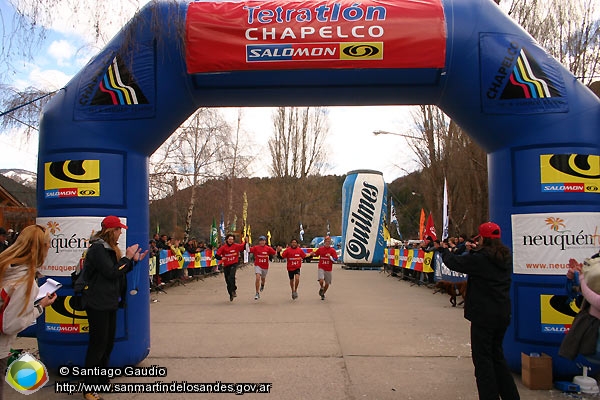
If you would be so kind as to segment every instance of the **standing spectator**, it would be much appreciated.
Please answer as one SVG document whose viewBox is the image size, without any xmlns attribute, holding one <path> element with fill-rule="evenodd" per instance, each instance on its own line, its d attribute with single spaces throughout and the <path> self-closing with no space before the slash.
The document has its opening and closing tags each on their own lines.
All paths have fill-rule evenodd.
<svg viewBox="0 0 600 400">
<path fill-rule="evenodd" d="M 424 241 L 420 248 L 425 252 L 429 253 L 435 251 L 438 246 L 439 248 L 439 241 L 437 241 L 438 245 L 436 247 L 436 243 L 431 236 L 427 236 Z M 421 280 L 428 284 L 434 284 L 434 272 L 426 272 L 428 273 L 422 272 Z"/>
<path fill-rule="evenodd" d="M 511 318 L 511 304 L 510 293 L 512 266 L 511 252 L 501 241 L 501 231 L 499 226 L 491 221 L 480 225 L 477 239 L 479 246 L 474 250 L 463 255 L 453 254 L 446 249 L 441 250 L 443 261 L 449 269 L 468 274 L 464 313 L 464 317 L 471 322 L 471 348 L 477 386 L 480 399 L 496 399 L 511 400 L 520 398 L 518 391 L 503 354 L 503 340 Z"/>
<path fill-rule="evenodd" d="M 0 253 L 7 249 L 9 246 L 8 238 L 8 234 L 5 228 L 1 227 L 0 228 Z"/>
<path fill-rule="evenodd" d="M 460 255 L 467 251 L 466 245 L 467 239 L 467 235 L 463 233 L 458 238 L 458 242 L 454 248 L 454 250 L 453 250 L 455 254 Z"/>
<path fill-rule="evenodd" d="M 323 246 L 306 255 L 311 257 L 315 256 L 319 256 L 318 269 L 318 281 L 320 285 L 319 294 L 321 300 L 325 300 L 325 294 L 332 283 L 332 273 L 333 261 L 338 259 L 337 253 L 335 249 L 331 247 L 331 237 L 326 235 Z"/>
<path fill-rule="evenodd" d="M 177 233 L 171 238 L 169 242 L 171 251 L 176 257 L 179 264 L 179 267 L 170 271 L 170 279 L 175 281 L 177 283 L 181 283 L 182 280 L 185 280 L 184 271 L 182 267 L 183 261 L 183 252 L 185 252 L 185 247 L 181 243 L 182 240 L 180 235 Z"/>
<path fill-rule="evenodd" d="M 290 247 L 287 247 L 281 254 L 282 258 L 287 259 L 287 266 L 288 276 L 290 281 L 290 285 L 292 293 L 292 299 L 294 300 L 298 298 L 298 294 L 297 292 L 299 284 L 300 276 L 300 272 L 302 261 L 307 255 L 302 249 L 298 247 L 298 242 L 296 239 L 292 239 L 290 243 Z"/>
<path fill-rule="evenodd" d="M 245 249 L 245 242 L 239 243 L 234 243 L 235 238 L 233 234 L 227 234 L 225 242 L 217 251 L 216 254 L 222 261 L 224 276 L 231 302 L 237 296 L 236 275 L 236 270 L 239 264 L 239 260 L 240 252 Z"/>
<path fill-rule="evenodd" d="M 149 250 L 142 252 L 138 244 L 128 246 L 124 257 L 118 246 L 118 242 L 122 229 L 128 229 L 117 216 L 106 216 L 101 223 L 101 230 L 90 240 L 91 244 L 87 252 L 83 272 L 87 286 L 83 293 L 83 301 L 89 323 L 89 342 L 85 360 L 85 368 L 107 368 L 113 347 L 116 330 L 116 317 L 118 308 L 125 306 L 125 300 L 127 284 L 126 273 L 132 270 L 135 264 L 146 256 Z M 96 375 L 86 376 L 84 380 L 86 384 L 99 384 L 108 383 L 108 378 Z M 86 400 L 97 400 L 102 398 L 96 393 L 88 392 L 83 394 Z"/>
<path fill-rule="evenodd" d="M 197 241 L 196 238 L 192 237 L 187 242 L 184 247 L 185 247 L 185 251 L 187 251 L 191 257 L 201 252 Z M 199 274 L 199 269 L 195 268 L 195 265 L 191 267 L 186 268 L 188 278 L 189 277 L 192 277 L 198 274 Z"/>
<path fill-rule="evenodd" d="M 0 254 L 0 286 L 2 294 L 0 301 L 2 305 L 2 317 L 0 327 L 0 370 L 4 375 L 10 354 L 11 345 L 19 332 L 32 325 L 43 312 L 44 308 L 52 304 L 57 298 L 56 294 L 45 296 L 36 306 L 34 302 L 38 294 L 39 289 L 36 283 L 36 274 L 44 262 L 50 246 L 50 240 L 49 233 L 42 227 L 37 224 L 25 227 L 15 242 L 8 250 Z M 2 397 L 4 377 L 0 381 L 0 399 Z"/>
<path fill-rule="evenodd" d="M 167 235 L 166 234 L 162 234 L 156 242 L 157 247 L 160 249 L 169 249 L 169 245 L 168 243 L 169 239 Z"/>
<path fill-rule="evenodd" d="M 255 273 L 256 277 L 255 282 L 255 287 L 256 291 L 254 299 L 257 300 L 260 298 L 260 294 L 264 289 L 266 278 L 268 272 L 270 255 L 271 256 L 275 255 L 275 250 L 271 247 L 266 245 L 266 236 L 259 236 L 259 244 L 256 246 L 252 246 L 248 252 L 254 254 Z"/>
<path fill-rule="evenodd" d="M 7 241 L 9 246 L 13 244 L 16 240 L 19 234 L 12 229 L 8 229 L 7 234 Z"/>
</svg>

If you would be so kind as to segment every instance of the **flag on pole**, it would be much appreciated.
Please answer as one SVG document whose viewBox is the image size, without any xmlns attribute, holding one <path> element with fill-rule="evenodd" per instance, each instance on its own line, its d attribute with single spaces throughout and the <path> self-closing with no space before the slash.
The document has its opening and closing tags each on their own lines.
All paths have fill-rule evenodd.
<svg viewBox="0 0 600 400">
<path fill-rule="evenodd" d="M 443 207 L 443 223 L 442 240 L 444 240 L 448 238 L 449 234 L 449 202 L 448 198 L 447 181 L 445 177 L 444 182 Z"/>
<path fill-rule="evenodd" d="M 304 230 L 301 222 L 300 225 L 300 233 L 299 231 L 300 242 L 304 241 L 303 240 L 304 232 Z"/>
<path fill-rule="evenodd" d="M 219 227 L 219 232 L 221 239 L 222 242 L 226 241 L 225 240 L 225 228 L 224 215 L 222 211 L 221 214 L 221 221 Z"/>
<path fill-rule="evenodd" d="M 271 243 L 271 236 L 270 229 L 267 233 L 267 243 L 270 247 Z"/>
<path fill-rule="evenodd" d="M 391 206 L 390 211 L 390 223 L 391 223 L 395 224 L 396 228 L 399 237 L 402 241 L 402 236 L 399 227 L 399 223 L 397 219 L 396 210 L 394 206 L 393 199 L 390 198 L 390 202 Z"/>
<path fill-rule="evenodd" d="M 210 233 L 210 244 L 214 247 L 212 248 L 217 248 L 218 246 L 218 234 L 217 230 L 216 221 L 214 217 Z"/>
<path fill-rule="evenodd" d="M 246 224 L 248 213 L 248 204 L 247 195 L 245 191 L 243 194 L 243 214 L 242 216 L 243 222 L 244 227 Z"/>
<path fill-rule="evenodd" d="M 391 237 L 389 230 L 385 224 L 384 224 L 383 228 L 383 232 L 384 240 L 387 242 Z"/>
<path fill-rule="evenodd" d="M 424 233 L 424 237 L 431 236 L 432 240 L 437 240 L 437 236 L 433 220 L 431 213 L 429 213 Z"/>
<path fill-rule="evenodd" d="M 424 227 L 425 221 L 425 213 L 423 207 L 421 210 L 419 224 L 419 240 L 423 240 Z"/>
</svg>

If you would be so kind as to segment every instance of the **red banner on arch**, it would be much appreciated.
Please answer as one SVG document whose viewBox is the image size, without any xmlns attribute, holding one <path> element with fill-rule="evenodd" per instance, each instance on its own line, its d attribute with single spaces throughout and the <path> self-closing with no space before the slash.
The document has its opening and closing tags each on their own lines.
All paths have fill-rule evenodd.
<svg viewBox="0 0 600 400">
<path fill-rule="evenodd" d="M 447 34 L 441 0 L 397 0 L 393 2 L 377 0 L 354 2 L 345 0 L 335 1 L 299 1 L 267 0 L 263 1 L 229 2 L 193 2 L 189 4 L 186 23 L 186 60 L 188 73 L 198 73 L 255 70 L 310 69 L 392 68 L 444 68 Z"/>
</svg>

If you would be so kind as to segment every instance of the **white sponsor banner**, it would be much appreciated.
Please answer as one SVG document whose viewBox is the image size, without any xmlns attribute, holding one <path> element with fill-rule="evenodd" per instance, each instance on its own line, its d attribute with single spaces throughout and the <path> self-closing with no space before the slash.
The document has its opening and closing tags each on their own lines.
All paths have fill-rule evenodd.
<svg viewBox="0 0 600 400">
<path fill-rule="evenodd" d="M 101 229 L 101 222 L 105 217 L 37 217 L 36 222 L 50 231 L 50 249 L 44 264 L 40 269 L 41 273 L 46 276 L 69 276 L 77 267 L 84 251 L 88 248 L 91 235 Z M 123 229 L 119 241 L 119 247 L 124 255 L 125 253 L 126 235 L 126 230 Z M 121 218 L 121 221 L 126 225 L 126 219 Z"/>
<path fill-rule="evenodd" d="M 600 213 L 587 212 L 589 213 L 551 213 L 529 214 L 516 214 L 511 216 L 513 249 L 513 273 L 518 274 L 563 275 L 567 273 L 569 259 L 573 258 L 580 262 L 596 253 L 600 248 Z"/>
</svg>

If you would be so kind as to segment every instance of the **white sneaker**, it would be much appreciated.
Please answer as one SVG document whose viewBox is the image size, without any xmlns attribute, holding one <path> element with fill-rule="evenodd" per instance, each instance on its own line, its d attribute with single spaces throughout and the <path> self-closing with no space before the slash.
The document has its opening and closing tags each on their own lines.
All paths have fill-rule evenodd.
<svg viewBox="0 0 600 400">
<path fill-rule="evenodd" d="M 258 300 L 260 298 L 260 294 L 257 292 L 254 297 L 255 300 Z"/>
</svg>

